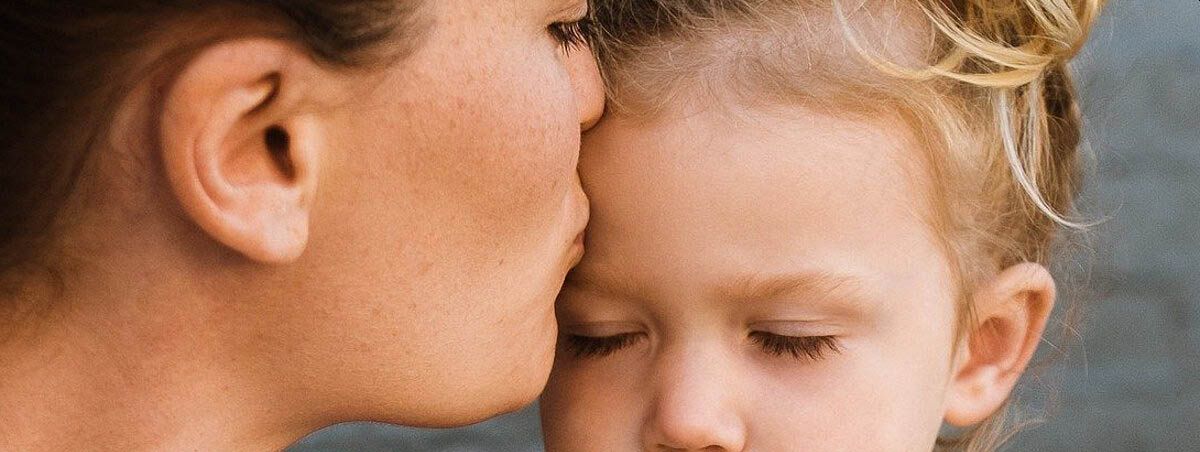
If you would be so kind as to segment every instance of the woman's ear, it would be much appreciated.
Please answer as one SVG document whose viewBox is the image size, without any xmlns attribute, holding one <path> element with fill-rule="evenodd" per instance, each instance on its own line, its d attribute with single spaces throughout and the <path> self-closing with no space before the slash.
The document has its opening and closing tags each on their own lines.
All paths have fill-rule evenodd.
<svg viewBox="0 0 1200 452">
<path fill-rule="evenodd" d="M 303 51 L 280 40 L 248 39 L 220 43 L 204 49 L 167 87 L 159 128 L 164 169 L 177 199 L 191 219 L 214 239 L 253 260 L 270 263 L 286 263 L 299 257 L 307 246 L 310 218 L 323 153 L 327 152 L 321 120 L 312 113 L 318 110 L 307 104 L 320 72 Z"/>
<path fill-rule="evenodd" d="M 1003 405 L 1031 359 L 1040 341 L 1055 300 L 1056 293 L 1055 284 L 1048 270 L 1041 265 L 1025 263 L 1006 269 L 972 295 L 976 315 L 966 332 L 967 336 L 956 357 L 944 418 L 947 423 L 960 427 L 970 426 L 983 421 Z"/>
</svg>

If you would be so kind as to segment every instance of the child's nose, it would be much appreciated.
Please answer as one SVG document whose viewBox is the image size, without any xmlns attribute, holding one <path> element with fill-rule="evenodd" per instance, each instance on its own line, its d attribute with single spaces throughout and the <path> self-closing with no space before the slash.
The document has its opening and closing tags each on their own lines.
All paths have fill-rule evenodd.
<svg viewBox="0 0 1200 452">
<path fill-rule="evenodd" d="M 680 351 L 676 357 L 660 360 L 654 382 L 656 389 L 644 435 L 645 451 L 742 451 L 746 440 L 746 430 L 742 420 L 739 399 L 736 391 L 735 364 L 731 358 L 719 352 L 706 352 L 694 349 Z"/>
</svg>

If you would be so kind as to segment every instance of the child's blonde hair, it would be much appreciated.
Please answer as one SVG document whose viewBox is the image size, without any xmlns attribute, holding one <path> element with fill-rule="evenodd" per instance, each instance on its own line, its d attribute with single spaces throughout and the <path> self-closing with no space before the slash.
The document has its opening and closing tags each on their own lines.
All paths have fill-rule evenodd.
<svg viewBox="0 0 1200 452">
<path fill-rule="evenodd" d="M 1004 268 L 1024 261 L 1048 265 L 1054 238 L 1063 228 L 1080 229 L 1085 226 L 1070 219 L 1081 183 L 1081 118 L 1067 63 L 1080 50 L 1105 0 L 853 0 L 825 2 L 814 0 L 593 0 L 597 29 L 596 50 L 608 88 L 611 114 L 653 115 L 672 107 L 715 99 L 753 105 L 799 104 L 844 113 L 893 113 L 909 121 L 925 144 L 925 159 L 935 179 L 935 213 L 930 223 L 940 232 L 958 282 L 960 298 L 955 338 L 975 323 L 970 295 L 979 283 Z M 939 440 L 939 450 L 993 451 L 1016 430 L 1007 408 L 959 438 Z"/>
</svg>

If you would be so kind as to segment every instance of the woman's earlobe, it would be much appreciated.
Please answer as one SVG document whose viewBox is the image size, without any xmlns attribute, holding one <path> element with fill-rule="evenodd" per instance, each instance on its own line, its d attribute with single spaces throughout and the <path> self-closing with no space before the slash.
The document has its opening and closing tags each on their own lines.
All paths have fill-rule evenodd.
<svg viewBox="0 0 1200 452">
<path fill-rule="evenodd" d="M 1055 300 L 1056 292 L 1054 281 L 1048 270 L 1039 264 L 1023 263 L 1006 269 L 978 290 L 972 298 L 976 315 L 970 321 L 952 374 L 944 419 L 948 424 L 963 427 L 980 423 L 1004 405 L 1020 377 L 1027 367 L 1041 339 Z"/>
<path fill-rule="evenodd" d="M 322 123 L 305 103 L 306 82 L 316 69 L 302 52 L 283 42 L 258 39 L 222 43 L 211 47 L 192 60 L 168 89 L 160 125 L 162 157 L 165 171 L 176 198 L 191 220 L 216 241 L 257 262 L 286 263 L 298 258 L 307 246 L 310 216 L 324 144 Z"/>
</svg>

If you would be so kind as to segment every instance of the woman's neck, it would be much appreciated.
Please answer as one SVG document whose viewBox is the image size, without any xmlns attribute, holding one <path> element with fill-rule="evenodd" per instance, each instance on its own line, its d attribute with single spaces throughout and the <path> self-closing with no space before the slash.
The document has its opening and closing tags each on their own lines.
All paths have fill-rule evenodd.
<svg viewBox="0 0 1200 452">
<path fill-rule="evenodd" d="M 72 296 L 54 300 L 52 310 L 43 315 L 21 317 L 23 328 L 0 337 L 0 442 L 0 450 L 267 450 L 279 450 L 320 425 L 306 425 L 259 379 L 249 373 L 256 366 L 244 364 L 247 358 L 229 350 L 203 319 L 220 320 L 193 314 L 202 301 L 187 299 L 188 290 L 167 290 L 170 281 L 157 280 L 145 287 L 106 287 L 75 285 L 66 294 L 90 294 L 86 297 Z"/>
</svg>

